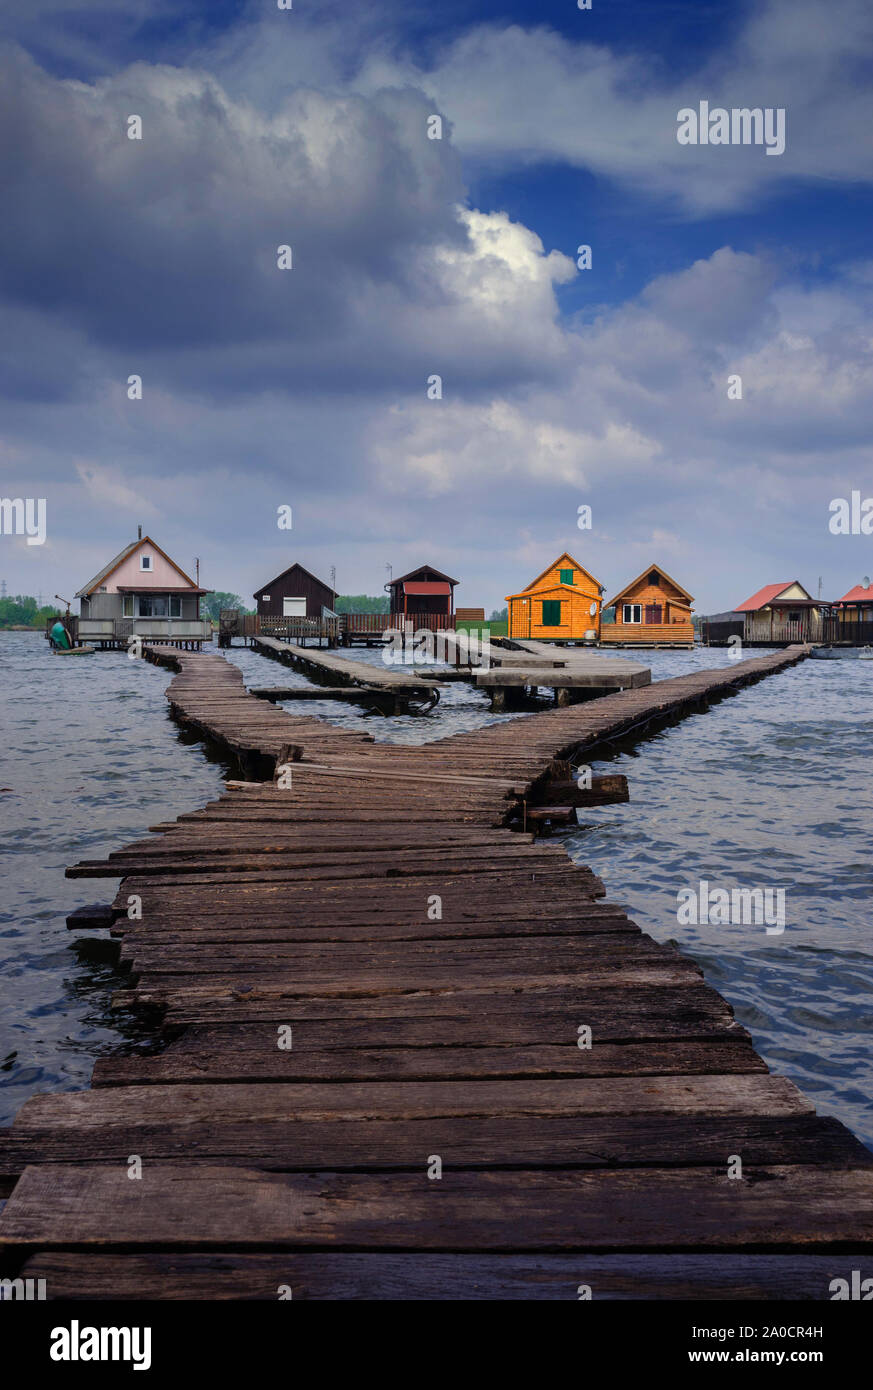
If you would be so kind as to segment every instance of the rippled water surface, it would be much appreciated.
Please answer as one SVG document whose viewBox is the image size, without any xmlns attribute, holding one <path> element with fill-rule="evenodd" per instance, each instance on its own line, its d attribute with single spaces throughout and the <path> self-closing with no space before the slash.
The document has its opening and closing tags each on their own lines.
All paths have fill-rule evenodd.
<svg viewBox="0 0 873 1390">
<path fill-rule="evenodd" d="M 729 999 L 769 1064 L 798 1082 L 822 1112 L 836 1114 L 872 1146 L 873 943 L 870 918 L 871 744 L 873 661 L 804 662 L 628 748 L 604 749 L 594 768 L 628 775 L 631 803 L 580 812 L 583 823 L 565 838 L 569 851 L 604 877 L 609 899 L 625 903 L 636 920 L 660 940 L 674 939 L 703 966 L 708 980 Z M 0 633 L 0 692 L 3 714 L 2 870 L 4 887 L 0 919 L 0 1123 L 34 1091 L 78 1089 L 87 1084 L 95 1056 L 119 1046 L 148 1042 L 147 1029 L 110 1009 L 110 995 L 122 979 L 93 944 L 66 931 L 65 914 L 86 902 L 112 900 L 117 880 L 65 880 L 64 868 L 79 859 L 103 857 L 157 822 L 197 807 L 219 791 L 226 767 L 171 722 L 163 695 L 168 673 L 120 653 L 81 658 L 53 658 L 39 634 Z M 463 682 L 446 687 L 438 708 L 425 718 L 386 718 L 329 701 L 288 704 L 297 713 L 323 717 L 342 727 L 365 728 L 379 740 L 419 743 L 515 716 L 493 716 L 484 697 Z M 720 887 L 785 887 L 787 920 L 785 934 L 768 936 L 762 927 L 678 926 L 676 893 L 703 880 Z M 626 655 L 651 665 L 654 680 L 729 663 L 724 649 Z M 230 654 L 250 685 L 308 684 L 301 676 L 254 652 L 236 647 Z M 360 650 L 351 659 L 381 662 L 380 652 Z"/>
</svg>

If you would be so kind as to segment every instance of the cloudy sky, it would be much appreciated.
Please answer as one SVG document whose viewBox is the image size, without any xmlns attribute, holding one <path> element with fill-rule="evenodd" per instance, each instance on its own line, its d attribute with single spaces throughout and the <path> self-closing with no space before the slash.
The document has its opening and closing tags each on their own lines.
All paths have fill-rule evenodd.
<svg viewBox="0 0 873 1390">
<path fill-rule="evenodd" d="M 43 547 L 0 536 L 0 574 L 11 592 L 72 594 L 135 534 L 138 522 L 186 569 L 198 555 L 204 584 L 246 596 L 296 558 L 325 578 L 334 564 L 340 592 L 380 592 L 386 578 L 427 561 L 461 579 L 458 602 L 492 609 L 567 548 L 613 592 L 655 560 L 694 594 L 699 612 L 728 609 L 767 582 L 795 579 L 836 598 L 873 570 L 873 538 L 830 535 L 828 502 L 856 490 L 873 497 L 873 259 L 870 248 L 873 165 L 873 6 L 863 0 L 595 0 L 589 12 L 566 0 L 425 3 L 244 0 L 31 0 L 0 19 L 0 320 L 0 494 L 47 499 L 48 539 Z M 677 144 L 677 110 L 699 104 L 786 108 L 787 150 Z M 293 506 L 294 531 L 277 529 L 279 506 Z M 293 270 L 277 268 L 277 247 L 292 246 Z M 577 530 L 579 505 L 592 507 L 593 530 Z M 142 376 L 143 400 L 127 399 L 130 375 Z M 129 115 L 142 117 L 142 140 L 127 139 Z M 728 399 L 730 375 L 742 377 L 743 400 Z M 592 269 L 576 266 L 581 244 L 592 247 Z M 442 400 L 427 398 L 431 375 L 442 377 Z M 428 139 L 430 116 L 442 117 L 442 139 Z"/>
</svg>

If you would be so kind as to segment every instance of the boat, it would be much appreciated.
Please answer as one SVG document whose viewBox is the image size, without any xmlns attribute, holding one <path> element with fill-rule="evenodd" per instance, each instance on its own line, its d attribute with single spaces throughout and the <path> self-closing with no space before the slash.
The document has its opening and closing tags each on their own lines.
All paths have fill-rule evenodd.
<svg viewBox="0 0 873 1390">
<path fill-rule="evenodd" d="M 88 645 L 82 645 L 80 646 L 67 648 L 61 647 L 52 647 L 53 654 L 64 655 L 78 655 L 93 654 L 95 648 Z"/>
<path fill-rule="evenodd" d="M 867 660 L 873 660 L 873 647 L 869 646 L 862 647 L 846 646 L 813 646 L 810 653 L 811 657 L 818 659 L 834 659 L 849 658 Z"/>
</svg>

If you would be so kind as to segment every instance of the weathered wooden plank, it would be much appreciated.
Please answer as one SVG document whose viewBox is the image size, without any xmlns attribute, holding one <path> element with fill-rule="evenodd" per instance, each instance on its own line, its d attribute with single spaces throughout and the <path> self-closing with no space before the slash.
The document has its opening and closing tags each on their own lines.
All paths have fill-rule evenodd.
<svg viewBox="0 0 873 1390">
<path fill-rule="evenodd" d="M 143 974 L 132 989 L 112 996 L 115 1007 L 126 1007 L 135 1002 L 142 1006 L 159 1007 L 169 1000 L 189 1004 L 229 997 L 239 1001 L 253 997 L 289 1001 L 308 997 L 364 999 L 370 997 L 395 999 L 399 995 L 455 992 L 470 1000 L 477 996 L 481 1004 L 493 990 L 510 990 L 525 994 L 551 987 L 569 986 L 584 979 L 586 987 L 612 989 L 614 1007 L 623 1007 L 621 996 L 625 990 L 656 986 L 696 988 L 700 978 L 689 964 L 604 965 L 583 973 L 541 967 L 534 973 L 521 971 L 513 976 L 508 965 L 497 974 L 486 972 L 474 976 L 466 969 L 441 969 L 435 966 L 423 979 L 421 971 L 408 973 L 399 968 L 388 977 L 378 970 L 361 976 L 299 971 L 290 976 L 244 972 L 158 973 L 157 969 Z"/>
<path fill-rule="evenodd" d="M 670 1076 L 519 1080 L 440 1081 L 351 1083 L 342 1085 L 276 1084 L 175 1085 L 150 1087 L 146 1097 L 140 1087 L 115 1087 L 89 1091 L 41 1094 L 30 1098 L 19 1111 L 12 1129 L 33 1131 L 125 1126 L 131 1136 L 142 1126 L 155 1127 L 172 1123 L 217 1125 L 223 1121 L 256 1124 L 302 1116 L 325 1120 L 339 1115 L 358 1119 L 497 1115 L 505 1119 L 511 1116 L 649 1114 L 722 1115 L 787 1115 L 815 1113 L 811 1104 L 787 1078 L 764 1075 L 733 1074 L 714 1076 Z"/>
<path fill-rule="evenodd" d="M 562 1076 L 635 1076 L 689 1074 L 764 1073 L 767 1067 L 751 1046 L 751 1040 L 744 1036 L 643 1043 L 598 1043 L 596 1047 L 582 1048 L 570 1043 L 563 1046 L 357 1047 L 351 1028 L 331 1047 L 319 1052 L 300 1044 L 301 1028 L 296 1028 L 297 1045 L 289 1049 L 276 1048 L 277 1031 L 237 1024 L 234 1028 L 193 1028 L 158 1055 L 98 1058 L 91 1080 L 91 1087 L 227 1081 L 313 1081 L 321 1079 L 388 1080 Z M 309 1025 L 302 1026 L 303 1037 L 308 1038 Z"/>
<path fill-rule="evenodd" d="M 43 1247 L 128 1245 L 136 1249 L 181 1246 L 217 1249 L 269 1244 L 274 1249 L 330 1244 L 352 1249 L 489 1250 L 668 1250 L 692 1246 L 712 1250 L 841 1247 L 844 1254 L 873 1243 L 873 1170 L 773 1165 L 749 1170 L 743 1180 L 732 1180 L 710 1168 L 484 1172 L 444 1170 L 441 1181 L 429 1181 L 423 1164 L 421 1172 L 278 1174 L 236 1167 L 146 1164 L 140 1181 L 130 1181 L 125 1165 L 49 1165 L 27 1167 L 12 1193 L 0 1223 L 0 1248 L 18 1244 Z"/>
<path fill-rule="evenodd" d="M 212 856 L 205 852 L 195 852 L 189 859 L 181 854 L 164 858 L 147 854 L 123 856 L 101 861 L 83 861 L 66 869 L 66 878 L 103 878 L 161 876 L 172 880 L 177 875 L 191 875 L 194 883 L 260 881 L 288 882 L 315 879 L 393 876 L 419 877 L 430 870 L 435 874 L 468 875 L 487 872 L 501 873 L 506 866 L 529 867 L 532 873 L 550 874 L 554 865 L 545 856 L 546 846 L 522 844 L 515 846 L 499 844 L 465 850 L 464 854 L 453 858 L 432 847 L 427 850 L 393 850 L 375 861 L 372 851 L 343 850 L 339 847 L 311 852 L 292 864 L 270 853 L 224 851 Z M 601 883 L 589 870 L 577 869 L 580 879 Z"/>
<path fill-rule="evenodd" d="M 45 1280 L 48 1300 L 275 1300 L 290 1286 L 294 1300 L 487 1301 L 579 1301 L 581 1286 L 588 1286 L 596 1300 L 737 1301 L 829 1301 L 833 1279 L 844 1278 L 850 1285 L 858 1256 L 796 1254 L 786 1255 L 722 1254 L 620 1255 L 490 1255 L 316 1252 L 240 1252 L 112 1254 L 40 1251 L 25 1262 L 20 1276 Z"/>
<path fill-rule="evenodd" d="M 0 1140 L 0 1176 L 18 1176 L 29 1165 L 51 1163 L 126 1164 L 132 1151 L 146 1164 L 177 1162 L 255 1167 L 270 1171 L 354 1171 L 423 1170 L 430 1154 L 438 1154 L 446 1168 L 495 1170 L 520 1168 L 539 1169 L 709 1167 L 725 1174 L 730 1156 L 739 1155 L 745 1169 L 762 1165 L 816 1164 L 857 1168 L 873 1164 L 873 1157 L 837 1121 L 810 1116 L 676 1115 L 538 1116 L 534 1125 L 527 1116 L 498 1114 L 395 1119 L 277 1118 L 232 1122 L 143 1124 L 129 1131 L 124 1124 L 82 1128 L 14 1128 Z M 149 1095 L 141 1092 L 142 1104 L 147 1107 Z"/>
<path fill-rule="evenodd" d="M 640 936 L 640 928 L 616 908 L 604 908 L 602 916 L 596 910 L 602 904 L 592 899 L 590 914 L 555 919 L 515 920 L 484 920 L 457 922 L 439 920 L 404 923 L 385 916 L 384 911 L 375 920 L 349 923 L 324 921 L 323 916 L 296 912 L 271 915 L 262 912 L 253 917 L 228 914 L 198 917 L 191 912 L 175 916 L 149 908 L 147 925 L 124 917 L 112 923 L 112 934 L 136 945 L 141 941 L 153 946 L 160 944 L 200 944 L 294 942 L 364 942 L 538 937 L 598 934 Z"/>
<path fill-rule="evenodd" d="M 151 946 L 145 932 L 133 942 L 126 938 L 121 947 L 121 960 L 151 974 L 218 974 L 229 973 L 262 974 L 282 969 L 298 982 L 302 976 L 334 980 L 357 977 L 364 986 L 374 971 L 383 973 L 387 983 L 397 974 L 420 974 L 421 985 L 429 986 L 432 971 L 446 973 L 461 969 L 472 979 L 485 974 L 496 980 L 508 974 L 529 973 L 531 978 L 553 973 L 584 972 L 589 979 L 592 971 L 659 964 L 701 977 L 700 966 L 679 954 L 672 945 L 656 943 L 643 934 L 567 935 L 414 942 L 344 943 L 326 960 L 321 944 L 283 941 L 260 943 L 247 940 L 238 945 L 228 943 L 220 952 L 189 939 Z"/>
<path fill-rule="evenodd" d="M 531 990 L 484 988 L 464 991 L 337 997 L 262 996 L 254 990 L 208 995 L 188 991 L 171 998 L 169 1016 L 174 1024 L 221 1022 L 237 1025 L 247 1022 L 293 1023 L 314 1051 L 334 1044 L 325 1039 L 352 1038 L 346 1045 L 395 1046 L 494 1044 L 576 1044 L 579 1025 L 591 1026 L 595 1040 L 612 1041 L 721 1036 L 741 1030 L 728 1004 L 714 991 L 700 983 L 695 987 L 629 987 L 622 990 L 619 1010 L 614 986 L 591 988 L 578 983 L 572 988 L 549 986 Z"/>
</svg>

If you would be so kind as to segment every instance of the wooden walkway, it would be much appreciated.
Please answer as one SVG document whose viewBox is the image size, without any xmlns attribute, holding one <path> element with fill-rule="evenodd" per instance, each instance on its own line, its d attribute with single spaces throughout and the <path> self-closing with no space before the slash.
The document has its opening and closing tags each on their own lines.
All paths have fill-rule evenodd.
<svg viewBox="0 0 873 1390">
<path fill-rule="evenodd" d="M 333 680 L 341 686 L 358 690 L 360 701 L 389 713 L 408 713 L 411 706 L 424 712 L 439 702 L 440 681 L 425 676 L 415 675 L 399 666 L 358 662 L 337 656 L 330 652 L 309 649 L 303 646 L 269 637 L 252 635 L 251 642 L 262 654 L 293 667 L 314 681 Z"/>
<path fill-rule="evenodd" d="M 113 926 L 132 984 L 116 1001 L 162 1011 L 163 1052 L 99 1060 L 90 1091 L 35 1096 L 0 1138 L 0 1174 L 13 1190 L 0 1220 L 4 1272 L 47 1278 L 49 1297 L 274 1298 L 284 1284 L 299 1298 L 575 1298 L 585 1282 L 597 1297 L 828 1297 L 828 1282 L 873 1253 L 873 1157 L 838 1121 L 820 1116 L 789 1080 L 770 1075 L 728 1006 L 689 959 L 638 930 L 590 870 L 572 864 L 561 847 L 505 828 L 520 803 L 542 801 L 569 755 L 779 670 L 804 655 L 800 648 L 448 738 L 423 748 L 388 746 L 247 696 L 238 671 L 219 656 L 154 651 L 179 672 L 167 691 L 174 712 L 262 771 L 291 762 L 291 786 L 231 784 L 226 795 L 71 875 L 122 878 L 115 910 L 141 900 L 142 920 L 120 915 Z M 742 1157 L 744 1178 L 727 1178 L 730 1156 Z M 593 1047 L 578 1046 L 583 1027 L 592 1029 Z"/>
</svg>

